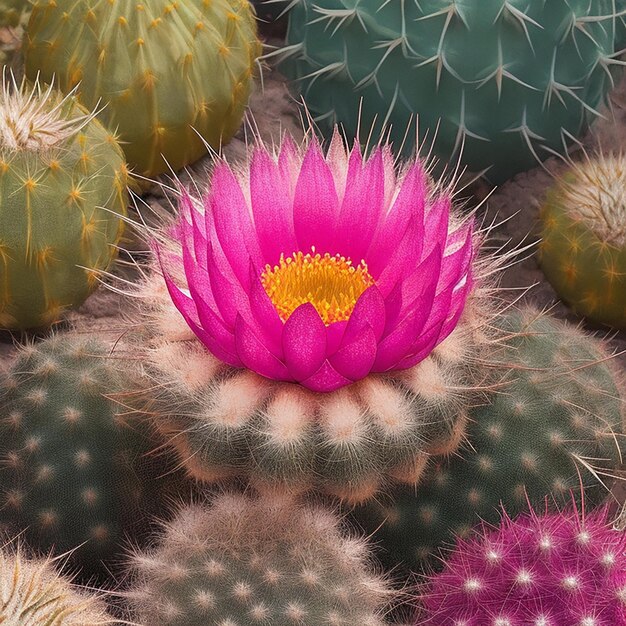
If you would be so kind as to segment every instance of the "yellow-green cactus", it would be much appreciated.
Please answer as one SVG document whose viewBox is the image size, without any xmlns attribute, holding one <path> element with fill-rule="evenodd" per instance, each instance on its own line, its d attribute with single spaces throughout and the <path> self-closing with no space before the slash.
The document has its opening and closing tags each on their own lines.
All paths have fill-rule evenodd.
<svg viewBox="0 0 626 626">
<path fill-rule="evenodd" d="M 555 185 L 549 192 L 541 211 L 542 237 L 540 248 L 540 260 L 543 271 L 561 298 L 578 313 L 594 321 L 622 329 L 626 329 L 626 160 L 624 156 L 609 155 L 603 157 L 589 158 L 575 165 L 556 181 Z"/>
<path fill-rule="evenodd" d="M 45 81 L 55 76 L 64 92 L 78 86 L 77 97 L 88 109 L 106 103 L 100 117 L 108 127 L 119 134 L 128 162 L 139 175 L 152 176 L 165 172 L 169 165 L 176 170 L 192 162 L 207 152 L 206 142 L 215 148 L 228 141 L 240 126 L 253 82 L 254 62 L 260 51 L 253 10 L 247 0 L 151 0 L 145 3 L 134 0 L 36 0 L 25 40 L 26 74 L 33 80 L 39 71 Z"/>
<path fill-rule="evenodd" d="M 0 329 L 26 329 L 46 326 L 58 320 L 66 309 L 79 306 L 98 284 L 98 274 L 109 266 L 116 253 L 116 246 L 122 234 L 127 203 L 127 172 L 122 153 L 114 137 L 71 97 L 63 98 L 51 89 L 42 90 L 39 85 L 21 87 L 5 78 L 0 96 Z"/>
</svg>

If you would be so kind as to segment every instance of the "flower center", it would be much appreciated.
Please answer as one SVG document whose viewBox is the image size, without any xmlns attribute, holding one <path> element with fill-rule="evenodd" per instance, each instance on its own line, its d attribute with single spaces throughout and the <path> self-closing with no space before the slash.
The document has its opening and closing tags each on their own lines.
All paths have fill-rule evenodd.
<svg viewBox="0 0 626 626">
<path fill-rule="evenodd" d="M 355 267 L 350 259 L 339 255 L 332 256 L 327 253 L 322 256 L 312 248 L 312 253 L 304 254 L 299 251 L 286 258 L 283 253 L 277 266 L 272 267 L 268 264 L 261 275 L 261 282 L 282 320 L 286 321 L 297 307 L 307 302 L 313 305 L 326 325 L 349 319 L 359 297 L 374 281 L 363 260 Z"/>
</svg>

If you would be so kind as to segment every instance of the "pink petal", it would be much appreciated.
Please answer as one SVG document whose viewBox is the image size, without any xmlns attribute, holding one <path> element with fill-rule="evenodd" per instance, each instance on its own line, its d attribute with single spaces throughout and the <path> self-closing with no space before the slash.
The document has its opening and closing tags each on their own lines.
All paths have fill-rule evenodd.
<svg viewBox="0 0 626 626">
<path fill-rule="evenodd" d="M 327 152 L 327 161 L 332 172 L 335 183 L 339 204 L 341 204 L 343 200 L 346 188 L 347 180 L 349 180 L 348 171 L 348 155 L 344 141 L 336 126 Z M 355 146 L 352 151 L 358 151 L 360 157 L 360 148 L 358 142 L 355 142 Z"/>
<path fill-rule="evenodd" d="M 361 330 L 359 335 L 353 338 L 352 342 L 345 342 L 335 355 L 329 358 L 329 362 L 338 373 L 354 381 L 359 380 L 367 376 L 370 372 L 375 360 L 377 351 L 377 339 L 374 331 L 371 327 L 367 326 Z"/>
<path fill-rule="evenodd" d="M 406 369 L 412 367 L 426 358 L 436 346 L 442 340 L 441 335 L 442 323 L 440 322 L 427 333 L 424 336 L 420 337 L 420 345 L 416 352 L 398 362 L 396 366 L 399 369 Z"/>
<path fill-rule="evenodd" d="M 273 353 L 281 360 L 283 356 L 282 345 L 282 333 L 284 324 L 277 311 L 266 292 L 256 271 L 252 263 L 250 269 L 250 285 L 249 302 L 252 316 L 255 322 L 255 326 L 269 350 Z"/>
<path fill-rule="evenodd" d="M 292 379 L 291 375 L 283 363 L 273 355 L 261 341 L 257 337 L 250 327 L 241 316 L 238 316 L 235 323 L 235 341 L 237 353 L 244 366 L 257 373 L 270 379 L 287 381 Z"/>
<path fill-rule="evenodd" d="M 171 298 L 174 304 L 183 317 L 190 328 L 215 357 L 224 362 L 235 367 L 241 367 L 243 364 L 233 351 L 230 350 L 231 345 L 231 341 L 222 341 L 217 339 L 211 331 L 216 329 L 219 325 L 219 320 L 215 319 L 216 328 L 203 328 L 200 324 L 199 313 L 195 302 L 181 291 L 167 275 L 163 275 Z M 206 312 L 204 309 L 202 313 L 203 318 Z M 232 346 L 234 349 L 234 342 Z"/>
<path fill-rule="evenodd" d="M 379 275 L 387 264 L 393 252 L 398 246 L 406 231 L 412 219 L 415 223 L 419 241 L 423 240 L 424 226 L 424 212 L 427 190 L 427 177 L 421 165 L 415 164 L 409 168 L 402 181 L 400 190 L 386 219 L 381 220 L 373 241 L 367 253 L 366 257 L 370 271 L 375 278 Z"/>
<path fill-rule="evenodd" d="M 320 368 L 326 356 L 327 343 L 326 336 L 326 328 L 315 307 L 310 303 L 305 303 L 295 309 L 284 325 L 282 339 L 284 361 L 292 377 L 297 381 L 301 381 L 310 377 Z"/>
<path fill-rule="evenodd" d="M 454 292 L 449 307 L 452 313 L 444 324 L 441 334 L 440 342 L 447 337 L 454 329 L 464 310 L 467 301 L 467 297 L 473 286 L 473 280 L 469 276 L 467 282 L 459 289 Z"/>
<path fill-rule="evenodd" d="M 299 154 L 298 149 L 294 141 L 290 135 L 284 135 L 278 160 L 278 164 L 284 185 L 284 189 L 293 206 L 296 185 L 302 164 L 302 160 Z"/>
<path fill-rule="evenodd" d="M 327 345 L 327 355 L 333 355 L 339 348 L 347 326 L 348 321 L 339 321 L 330 324 L 326 327 Z"/>
<path fill-rule="evenodd" d="M 323 254 L 327 252 L 334 254 L 332 246 L 338 210 L 338 200 L 332 173 L 322 154 L 318 144 L 312 143 L 305 156 L 296 187 L 294 201 L 294 221 L 296 237 L 300 249 L 306 253 L 314 246 L 317 252 Z"/>
<path fill-rule="evenodd" d="M 207 232 L 215 229 L 221 247 L 235 275 L 243 287 L 247 287 L 249 276 L 249 261 L 251 257 L 258 268 L 263 266 L 260 248 L 247 203 L 239 183 L 228 165 L 221 163 L 215 167 L 211 181 L 210 210 L 206 209 L 206 215 L 211 214 L 213 223 L 207 223 Z"/>
<path fill-rule="evenodd" d="M 250 184 L 254 221 L 264 262 L 273 266 L 279 262 L 281 253 L 289 254 L 298 249 L 294 231 L 292 199 L 285 189 L 285 181 L 278 166 L 265 149 L 257 148 L 253 154 L 250 169 Z"/>
<path fill-rule="evenodd" d="M 195 257 L 198 263 L 201 267 L 206 268 L 207 260 L 207 246 L 206 227 L 204 221 L 204 216 L 200 214 L 188 192 L 184 189 L 181 193 L 180 208 L 180 213 L 181 217 L 179 221 L 182 227 L 185 241 L 192 243 Z"/>
<path fill-rule="evenodd" d="M 326 360 L 322 365 L 315 374 L 301 383 L 304 386 L 314 391 L 323 393 L 330 392 L 354 382 L 339 374 Z"/>
<path fill-rule="evenodd" d="M 424 230 L 424 244 L 423 257 L 428 256 L 436 244 L 440 244 L 446 240 L 448 231 L 449 219 L 451 208 L 451 198 L 448 196 L 441 196 L 434 201 L 426 215 Z"/>
<path fill-rule="evenodd" d="M 373 330 L 377 342 L 380 338 L 384 330 L 386 318 L 385 303 L 381 293 L 376 285 L 372 285 L 364 291 L 358 299 L 348 321 L 343 340 L 343 342 L 351 343 L 358 334 L 367 326 Z"/>
<path fill-rule="evenodd" d="M 374 234 L 383 214 L 385 171 L 381 149 L 377 149 L 372 156 L 364 166 L 359 152 L 354 149 L 350 156 L 348 174 L 348 183 L 340 212 L 336 232 L 335 248 L 339 253 L 351 258 L 355 264 L 359 263 L 365 256 L 371 244 Z"/>
<path fill-rule="evenodd" d="M 460 281 L 462 277 L 467 275 L 470 271 L 473 258 L 473 234 L 469 228 L 465 234 L 465 240 L 461 246 L 443 258 L 438 289 L 441 291 L 455 286 Z"/>
</svg>

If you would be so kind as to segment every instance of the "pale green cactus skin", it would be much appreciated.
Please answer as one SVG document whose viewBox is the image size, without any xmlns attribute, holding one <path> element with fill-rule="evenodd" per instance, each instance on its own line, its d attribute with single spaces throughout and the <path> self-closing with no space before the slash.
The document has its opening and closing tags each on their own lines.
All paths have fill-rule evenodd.
<svg viewBox="0 0 626 626">
<path fill-rule="evenodd" d="M 383 125 L 391 126 L 390 135 L 397 148 L 404 142 L 405 151 L 415 148 L 415 116 L 419 118 L 420 140 L 428 134 L 427 145 L 436 133 L 435 153 L 444 163 L 455 162 L 462 150 L 461 163 L 477 173 L 489 168 L 485 176 L 497 184 L 545 159 L 552 150 L 562 153 L 573 138 L 579 138 L 595 117 L 612 85 L 617 9 L 613 0 L 400 0 L 388 2 L 377 0 L 299 0 L 289 14 L 289 26 L 282 69 L 288 74 L 324 133 L 329 134 L 336 121 L 343 125 L 348 137 L 356 136 L 360 124 L 361 140 L 380 135 Z"/>
<path fill-rule="evenodd" d="M 247 0 L 154 0 L 142 3 L 130 0 L 36 0 L 27 30 L 24 49 L 27 76 L 34 78 L 39 71 L 44 81 L 54 76 L 65 93 L 78 85 L 77 97 L 88 108 L 106 104 L 99 118 L 113 131 L 119 133 L 128 162 L 137 174 L 152 176 L 187 165 L 208 152 L 204 141 L 216 148 L 227 142 L 239 128 L 252 86 L 255 60 L 260 52 L 253 10 Z"/>
</svg>

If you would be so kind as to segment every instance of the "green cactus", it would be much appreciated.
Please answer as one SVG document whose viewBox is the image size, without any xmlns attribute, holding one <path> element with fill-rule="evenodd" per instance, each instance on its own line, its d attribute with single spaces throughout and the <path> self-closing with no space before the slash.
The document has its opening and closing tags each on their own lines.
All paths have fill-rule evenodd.
<svg viewBox="0 0 626 626">
<path fill-rule="evenodd" d="M 30 6 L 30 2 L 27 0 L 0 0 L 0 26 L 4 26 L 15 27 L 19 24 L 23 14 Z"/>
<path fill-rule="evenodd" d="M 626 330 L 626 157 L 612 155 L 589 158 L 572 166 L 564 175 L 558 177 L 555 185 L 549 192 L 541 210 L 540 262 L 544 273 L 561 298 L 578 313 L 592 320 Z"/>
<path fill-rule="evenodd" d="M 49 560 L 36 560 L 25 558 L 21 549 L 13 551 L 4 546 L 0 550 L 0 622 L 9 626 L 99 626 L 118 623 L 107 612 L 103 601 L 94 594 L 88 594 L 71 584 L 69 580 L 58 575 L 54 567 L 54 563 Z"/>
<path fill-rule="evenodd" d="M 590 121 L 594 119 L 612 83 L 616 13 L 614 0 L 396 0 L 300 0 L 290 12 L 287 45 L 279 54 L 286 61 L 282 67 L 292 80 L 323 132 L 329 134 L 335 122 L 342 124 L 349 138 L 360 132 L 361 140 L 380 135 L 384 126 L 390 126 L 391 140 L 411 151 L 415 146 L 415 117 L 421 138 L 436 136 L 433 152 L 446 163 L 462 154 L 462 163 L 476 173 L 488 168 L 487 177 L 497 184 L 535 165 L 555 151 L 563 152 L 573 139 L 580 137 Z"/>
<path fill-rule="evenodd" d="M 604 346 L 600 342 L 561 322 L 529 309 L 510 313 L 501 320 L 502 328 L 511 335 L 494 365 L 502 371 L 502 384 L 497 386 L 489 404 L 473 410 L 468 428 L 468 446 L 464 453 L 433 465 L 418 490 L 401 489 L 393 493 L 390 498 L 364 506 L 354 512 L 356 519 L 380 543 L 382 559 L 390 566 L 401 565 L 417 571 L 443 546 L 451 544 L 455 536 L 465 536 L 480 519 L 492 524 L 499 521 L 501 504 L 511 516 L 540 505 L 547 495 L 564 504 L 571 502 L 571 492 L 583 492 L 587 503 L 599 500 L 608 492 L 599 482 L 607 480 L 621 460 L 623 400 L 620 396 L 617 377 L 608 361 Z"/>
<path fill-rule="evenodd" d="M 23 329 L 42 327 L 57 321 L 65 309 L 79 306 L 97 286 L 99 272 L 107 268 L 115 256 L 118 242 L 123 232 L 127 201 L 127 173 L 121 150 L 114 138 L 71 97 L 62 98 L 51 89 L 43 90 L 39 85 L 18 87 L 5 73 L 0 104 L 0 328 Z"/>
<path fill-rule="evenodd" d="M 208 152 L 205 142 L 216 148 L 227 142 L 240 126 L 253 81 L 254 62 L 260 51 L 253 12 L 247 0 L 153 0 L 139 3 L 135 0 L 36 0 L 28 27 L 25 42 L 26 75 L 33 78 L 39 73 L 45 81 L 56 77 L 64 93 L 78 86 L 77 98 L 88 108 L 106 104 L 99 117 L 112 130 L 119 133 L 128 162 L 139 175 L 152 176 L 187 165 Z"/>
<path fill-rule="evenodd" d="M 490 349 L 492 338 L 487 328 L 492 311 L 485 313 L 480 296 L 472 298 L 457 329 L 416 367 L 388 375 L 373 375 L 333 394 L 316 394 L 297 385 L 276 383 L 245 369 L 224 368 L 204 347 L 198 343 L 172 302 L 158 269 L 137 287 L 135 298 L 139 304 L 135 326 L 140 331 L 127 336 L 144 366 L 144 377 L 133 382 L 136 394 L 156 428 L 175 450 L 190 476 L 209 484 L 233 476 L 245 476 L 261 489 L 294 491 L 317 489 L 354 503 L 371 498 L 388 480 L 414 485 L 419 482 L 429 456 L 454 452 L 464 437 L 468 409 L 482 393 L 485 373 L 481 360 Z"/>
<path fill-rule="evenodd" d="M 59 554 L 73 549 L 72 560 L 89 573 L 98 571 L 102 560 L 119 554 L 125 533 L 140 526 L 163 500 L 156 497 L 156 488 L 164 486 L 153 479 L 146 456 L 154 447 L 150 439 L 137 424 L 120 416 L 121 407 L 103 394 L 119 391 L 122 382 L 118 364 L 107 358 L 106 347 L 96 341 L 60 333 L 37 344 L 22 348 L 14 364 L 0 384 L 0 519 L 10 532 L 23 533 L 30 544 L 45 552 L 53 549 Z M 159 473 L 166 474 L 167 470 L 160 468 Z"/>
<path fill-rule="evenodd" d="M 339 522 L 332 513 L 282 497 L 254 499 L 243 495 L 225 494 L 215 498 L 211 505 L 199 504 L 183 508 L 172 522 L 166 525 L 160 546 L 147 553 L 136 553 L 133 565 L 134 584 L 130 596 L 140 623 L 152 626 L 205 626 L 209 625 L 238 626 L 261 624 L 268 626 L 298 625 L 303 626 L 383 626 L 383 608 L 391 597 L 384 580 L 367 570 L 367 548 L 362 540 L 343 537 L 339 529 Z"/>
</svg>

